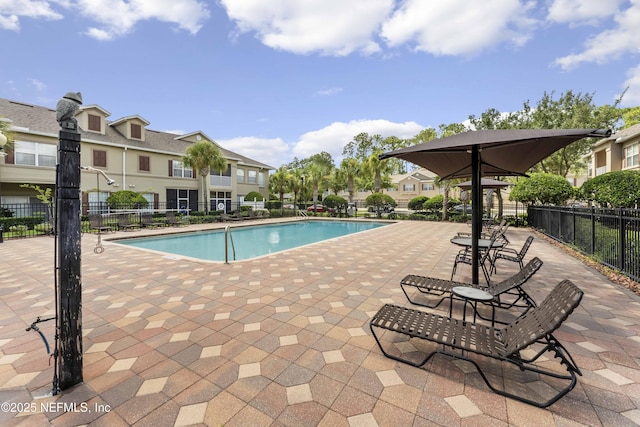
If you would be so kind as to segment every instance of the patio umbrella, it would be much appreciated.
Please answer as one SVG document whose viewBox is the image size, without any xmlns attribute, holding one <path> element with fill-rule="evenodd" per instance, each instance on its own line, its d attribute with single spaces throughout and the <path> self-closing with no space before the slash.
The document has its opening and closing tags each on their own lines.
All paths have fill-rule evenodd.
<svg viewBox="0 0 640 427">
<path fill-rule="evenodd" d="M 610 135 L 611 130 L 589 129 L 501 129 L 491 130 L 470 131 L 381 154 L 380 159 L 395 157 L 414 163 L 435 173 L 443 179 L 472 177 L 472 282 L 478 284 L 478 251 L 477 242 L 480 236 L 482 213 L 482 198 L 481 176 L 510 176 L 524 175 L 531 167 L 551 154 L 575 141 L 585 137 L 606 137 Z"/>
<path fill-rule="evenodd" d="M 481 186 L 484 190 L 485 188 L 494 189 L 501 189 L 513 184 L 508 182 L 502 181 L 486 178 L 481 178 Z M 470 190 L 472 187 L 472 182 L 470 179 L 469 181 L 465 181 L 456 185 L 463 190 Z"/>
<path fill-rule="evenodd" d="M 488 189 L 492 190 L 495 189 L 499 190 L 513 184 L 506 182 L 488 178 L 481 178 L 481 189 Z M 465 191 L 471 190 L 472 186 L 472 181 L 470 180 L 457 184 L 457 188 L 458 187 Z M 487 198 L 487 206 L 489 210 L 492 205 L 492 200 L 493 192 L 488 192 L 486 196 Z M 465 216 L 466 214 L 466 208 L 465 210 Z M 501 215 L 501 210 L 499 214 Z"/>
</svg>

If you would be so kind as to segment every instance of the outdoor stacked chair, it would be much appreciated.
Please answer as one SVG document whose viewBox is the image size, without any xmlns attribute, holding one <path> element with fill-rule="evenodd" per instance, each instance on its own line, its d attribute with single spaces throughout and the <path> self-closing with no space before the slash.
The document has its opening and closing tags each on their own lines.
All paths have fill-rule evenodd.
<svg viewBox="0 0 640 427">
<path fill-rule="evenodd" d="M 429 308 L 437 308 L 443 301 L 453 298 L 452 291 L 454 287 L 462 286 L 480 289 L 493 295 L 493 300 L 489 302 L 495 307 L 503 309 L 520 308 L 525 312 L 536 306 L 535 302 L 522 287 L 543 265 L 543 261 L 535 256 L 517 273 L 499 282 L 490 282 L 487 286 L 416 275 L 407 275 L 400 282 L 400 286 L 410 303 Z M 503 296 L 509 296 L 508 300 L 504 300 Z"/>
<path fill-rule="evenodd" d="M 503 247 L 495 250 L 493 254 L 493 258 L 491 264 L 492 272 L 497 272 L 495 263 L 498 259 L 502 259 L 518 263 L 521 269 L 523 268 L 524 258 L 531 245 L 534 238 L 533 236 L 528 236 L 520 251 L 518 251 L 512 248 Z"/>
<path fill-rule="evenodd" d="M 164 222 L 154 221 L 151 214 L 147 213 L 143 213 L 142 215 L 141 213 L 141 225 L 146 228 L 153 228 L 163 226 L 167 225 Z"/>
<path fill-rule="evenodd" d="M 490 282 L 490 275 L 492 270 L 492 266 L 487 267 L 487 261 L 490 265 L 492 261 L 492 249 L 498 237 L 499 231 L 494 231 L 489 239 L 489 246 L 484 250 L 480 251 L 478 262 L 482 269 L 487 283 L 488 285 Z M 472 250 L 468 247 L 459 251 L 455 258 L 451 276 L 452 281 L 456 272 L 458 264 L 461 263 L 471 265 L 473 260 L 472 255 Z"/>
<path fill-rule="evenodd" d="M 167 225 L 172 226 L 180 226 L 185 225 L 185 226 L 189 224 L 189 222 L 181 218 L 178 218 L 173 211 L 167 211 L 166 213 L 166 217 Z"/>
<path fill-rule="evenodd" d="M 98 214 L 89 214 L 90 229 L 92 230 L 96 230 L 99 232 L 104 232 L 113 231 L 113 228 L 110 226 L 104 225 L 102 219 L 103 221 L 102 215 Z"/>
<path fill-rule="evenodd" d="M 581 372 L 566 348 L 552 334 L 580 303 L 583 292 L 569 280 L 563 280 L 554 288 L 542 303 L 509 324 L 501 328 L 485 325 L 391 304 L 384 304 L 370 321 L 370 329 L 382 353 L 389 358 L 420 368 L 437 353 L 470 362 L 474 365 L 489 388 L 495 393 L 540 407 L 548 407 L 573 389 Z M 502 365 L 503 381 L 496 381 L 495 372 L 488 375 L 482 370 L 478 362 L 485 362 L 484 357 L 507 363 Z M 416 357 L 418 346 L 420 354 L 427 354 L 421 361 Z M 388 334 L 394 339 L 384 339 L 384 346 L 381 337 Z M 504 387 L 496 387 L 495 382 L 502 383 Z M 423 348 L 427 345 L 435 350 L 431 351 Z M 518 369 L 509 368 L 509 363 Z M 404 354 L 400 349 L 408 350 Z"/>
<path fill-rule="evenodd" d="M 140 224 L 136 224 L 131 222 L 129 216 L 129 214 L 120 214 L 122 215 L 118 215 L 118 228 L 125 231 L 132 231 L 132 230 L 140 228 L 141 226 Z"/>
</svg>

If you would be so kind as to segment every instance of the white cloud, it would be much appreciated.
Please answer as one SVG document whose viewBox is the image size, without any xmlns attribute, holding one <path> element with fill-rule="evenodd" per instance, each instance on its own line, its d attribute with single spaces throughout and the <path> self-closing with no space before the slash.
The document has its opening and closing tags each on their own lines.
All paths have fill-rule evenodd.
<svg viewBox="0 0 640 427">
<path fill-rule="evenodd" d="M 561 23 L 568 23 L 572 25 L 579 24 L 597 25 L 604 18 L 615 15 L 618 11 L 619 6 L 624 0 L 600 0 L 596 1 L 590 0 L 554 0 L 549 9 L 547 19 L 552 22 Z"/>
<path fill-rule="evenodd" d="M 344 90 L 341 88 L 335 87 L 337 88 L 333 88 L 321 90 L 320 89 L 317 93 L 317 95 L 322 96 L 329 96 L 336 95 Z"/>
<path fill-rule="evenodd" d="M 392 10 L 395 0 L 301 0 L 220 0 L 230 19 L 235 21 L 239 33 L 254 33 L 266 45 L 273 48 L 301 54 L 317 52 L 327 55 L 343 56 L 357 51 L 367 54 L 378 52 L 381 47 L 373 40 L 373 36 L 378 30 L 380 25 Z"/>
<path fill-rule="evenodd" d="M 52 20 L 56 20 L 64 18 L 61 14 L 51 9 L 49 1 L 29 0 L 2 0 L 0 3 L 0 29 L 18 31 L 20 30 L 20 18 L 32 18 L 37 19 L 42 18 Z"/>
<path fill-rule="evenodd" d="M 289 154 L 290 148 L 281 138 L 262 138 L 250 137 L 240 137 L 224 140 L 215 139 L 217 143 L 224 148 L 276 168 L 289 161 Z"/>
<path fill-rule="evenodd" d="M 128 1 L 120 0 L 78 0 L 77 7 L 83 15 L 101 24 L 101 27 L 90 27 L 85 34 L 99 40 L 108 40 L 128 34 L 139 21 L 153 19 L 169 23 L 176 24 L 178 28 L 196 34 L 201 28 L 205 20 L 209 18 L 210 13 L 205 2 L 194 0 L 132 0 Z"/>
<path fill-rule="evenodd" d="M 47 88 L 46 84 L 36 79 L 31 78 L 29 81 L 33 87 L 34 86 L 39 92 Z"/>
<path fill-rule="evenodd" d="M 506 42 L 519 46 L 529 40 L 536 25 L 536 21 L 526 16 L 534 6 L 532 2 L 519 0 L 489 0 L 471 3 L 465 0 L 450 0 L 443 2 L 416 0 L 407 0 L 395 11 L 393 15 L 382 27 L 381 35 L 391 47 L 407 44 L 414 45 L 415 50 L 427 52 L 436 55 L 473 55 L 495 45 Z"/>
<path fill-rule="evenodd" d="M 330 153 L 337 164 L 342 158 L 342 153 L 345 145 L 352 141 L 354 136 L 362 132 L 366 132 L 370 135 L 380 134 L 384 137 L 395 136 L 402 139 L 407 138 L 411 138 L 421 131 L 424 127 L 415 122 L 396 123 L 385 120 L 354 120 L 346 123 L 342 122 L 335 122 L 321 129 L 303 134 L 295 145 L 292 151 L 294 156 L 301 158 L 305 158 L 323 151 Z"/>
<path fill-rule="evenodd" d="M 556 59 L 556 64 L 560 65 L 563 69 L 568 70 L 573 68 L 584 62 L 591 62 L 600 64 L 609 62 L 619 58 L 628 53 L 637 53 L 640 36 L 640 0 L 632 0 L 629 8 L 613 16 L 617 24 L 616 28 L 603 31 L 585 42 L 585 48 L 581 53 L 572 54 Z"/>
<path fill-rule="evenodd" d="M 622 105 L 629 107 L 634 107 L 640 105 L 640 65 L 638 65 L 627 72 L 628 78 L 624 83 L 624 87 L 628 89 L 624 96 L 622 100 Z"/>
</svg>

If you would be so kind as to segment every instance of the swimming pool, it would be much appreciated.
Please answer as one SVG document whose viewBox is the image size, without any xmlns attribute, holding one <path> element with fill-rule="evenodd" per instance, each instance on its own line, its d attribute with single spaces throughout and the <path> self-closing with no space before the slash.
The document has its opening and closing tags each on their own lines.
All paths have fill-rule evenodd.
<svg viewBox="0 0 640 427">
<path fill-rule="evenodd" d="M 328 221 L 309 220 L 277 224 L 270 224 L 231 228 L 231 234 L 235 249 L 235 260 L 244 260 L 278 252 L 313 243 L 333 238 L 380 227 L 389 224 L 381 222 Z M 178 255 L 212 261 L 225 261 L 225 230 L 211 230 L 213 231 L 194 232 L 154 237 L 123 239 L 114 241 L 120 244 Z M 229 261 L 233 260 L 233 250 L 229 241 Z"/>
</svg>

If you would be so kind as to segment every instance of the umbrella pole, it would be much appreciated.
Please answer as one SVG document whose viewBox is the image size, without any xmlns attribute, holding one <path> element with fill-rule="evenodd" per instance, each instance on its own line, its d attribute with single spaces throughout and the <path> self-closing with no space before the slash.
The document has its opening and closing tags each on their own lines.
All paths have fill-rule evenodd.
<svg viewBox="0 0 640 427">
<path fill-rule="evenodd" d="M 479 284 L 479 257 L 478 242 L 480 237 L 482 225 L 482 198 L 481 175 L 480 153 L 477 145 L 473 145 L 471 154 L 472 166 L 472 255 L 472 284 Z"/>
</svg>

